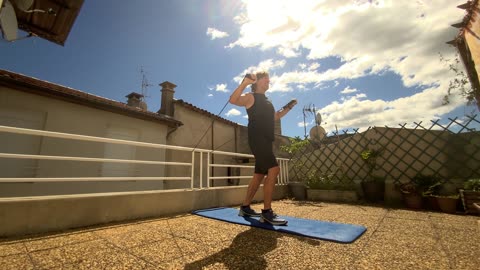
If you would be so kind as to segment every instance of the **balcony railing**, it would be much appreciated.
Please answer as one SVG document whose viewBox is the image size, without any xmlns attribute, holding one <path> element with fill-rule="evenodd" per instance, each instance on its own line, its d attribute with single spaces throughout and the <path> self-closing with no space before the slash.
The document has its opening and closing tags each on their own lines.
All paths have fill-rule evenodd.
<svg viewBox="0 0 480 270">
<path fill-rule="evenodd" d="M 212 163 L 212 156 L 228 156 L 238 158 L 243 158 L 254 159 L 253 155 L 213 150 L 186 147 L 117 139 L 82 135 L 48 131 L 5 126 L 0 126 L 0 132 L 22 135 L 38 136 L 88 142 L 104 143 L 142 147 L 150 149 L 159 149 L 168 150 L 186 153 L 191 153 L 190 161 L 186 162 L 161 160 L 157 161 L 150 160 L 106 158 L 71 156 L 32 154 L 12 153 L 0 153 L 0 159 L 21 159 L 38 160 L 69 161 L 107 163 L 134 164 L 141 164 L 159 166 L 174 166 L 186 168 L 187 175 L 183 176 L 165 176 L 165 172 L 162 169 L 160 175 L 154 176 L 123 176 L 119 177 L 105 176 L 81 177 L 0 177 L 0 183 L 27 183 L 54 182 L 66 182 L 73 181 L 77 182 L 92 181 L 154 181 L 158 180 L 169 181 L 190 181 L 190 189 L 194 189 L 194 183 L 198 180 L 198 189 L 211 188 L 211 181 L 222 179 L 248 179 L 252 177 L 254 165 L 248 164 L 242 165 L 234 162 L 232 157 L 232 163 Z M 252 172 L 247 175 L 214 175 L 212 168 L 235 168 L 246 169 Z M 288 183 L 288 159 L 278 158 L 278 162 L 280 167 L 280 174 L 278 178 L 277 184 L 283 185 Z M 199 169 L 198 175 L 195 174 L 196 165 Z M 203 182 L 205 173 L 206 175 L 206 184 Z M 205 168 L 209 171 L 207 173 L 202 172 Z M 206 155 L 206 161 L 203 159 Z"/>
</svg>

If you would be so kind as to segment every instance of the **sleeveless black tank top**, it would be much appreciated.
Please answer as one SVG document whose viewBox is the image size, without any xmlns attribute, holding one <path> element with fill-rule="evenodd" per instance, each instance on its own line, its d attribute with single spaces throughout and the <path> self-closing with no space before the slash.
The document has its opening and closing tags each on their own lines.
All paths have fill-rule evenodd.
<svg viewBox="0 0 480 270">
<path fill-rule="evenodd" d="M 248 119 L 249 119 L 248 126 L 248 134 L 249 138 L 258 137 L 262 137 L 271 141 L 275 140 L 274 139 L 274 117 L 275 113 L 274 108 L 272 104 L 267 98 L 264 94 L 252 93 L 254 97 L 254 103 L 251 107 L 247 109 Z"/>
</svg>

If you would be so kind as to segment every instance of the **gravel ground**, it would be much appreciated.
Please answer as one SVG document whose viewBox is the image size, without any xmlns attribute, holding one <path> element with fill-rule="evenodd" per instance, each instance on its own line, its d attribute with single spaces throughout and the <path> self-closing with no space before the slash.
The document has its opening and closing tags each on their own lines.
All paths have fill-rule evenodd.
<svg viewBox="0 0 480 270">
<path fill-rule="evenodd" d="M 100 226 L 48 234 L 32 235 L 16 238 L 0 239 L 0 269 L 189 269 L 400 269 L 480 269 L 480 223 L 479 216 L 455 215 L 432 212 L 384 208 L 380 206 L 282 200 L 273 202 L 273 207 L 277 214 L 312 219 L 362 225 L 367 227 L 367 231 L 353 243 L 345 244 L 314 239 L 223 222 L 188 214 Z M 259 210 L 261 205 L 257 204 L 252 207 Z"/>
</svg>

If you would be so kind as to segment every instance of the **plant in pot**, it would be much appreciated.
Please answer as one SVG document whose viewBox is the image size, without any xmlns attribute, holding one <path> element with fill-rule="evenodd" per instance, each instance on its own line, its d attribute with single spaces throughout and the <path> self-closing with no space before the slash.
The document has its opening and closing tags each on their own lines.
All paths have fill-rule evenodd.
<svg viewBox="0 0 480 270">
<path fill-rule="evenodd" d="M 459 200 L 459 194 L 451 194 L 447 195 L 434 195 L 436 198 L 438 205 L 438 206 L 442 212 L 449 213 L 453 214 L 456 213 L 458 198 Z"/>
<path fill-rule="evenodd" d="M 437 197 L 435 196 L 439 195 L 439 192 L 442 187 L 442 184 L 439 179 L 438 182 L 435 183 L 427 188 L 422 194 L 423 198 L 425 198 L 424 203 L 426 200 L 428 207 L 428 209 L 435 211 L 440 211 L 440 207 L 438 206 Z"/>
<path fill-rule="evenodd" d="M 307 199 L 315 201 L 322 200 L 327 201 L 331 201 L 354 202 L 358 200 L 357 194 L 355 190 L 355 185 L 353 181 L 344 177 L 339 178 L 333 173 L 321 173 L 317 171 L 313 171 L 308 175 L 306 184 L 307 186 Z"/>
<path fill-rule="evenodd" d="M 361 152 L 361 158 L 366 164 L 368 168 L 367 174 L 367 178 L 363 179 L 361 183 L 362 188 L 365 199 L 370 202 L 374 202 L 383 201 L 384 197 L 385 181 L 385 177 L 374 176 L 374 170 L 378 168 L 377 162 L 377 158 L 380 156 L 381 152 L 380 150 L 367 149 Z"/>
<path fill-rule="evenodd" d="M 421 209 L 423 205 L 422 203 L 422 199 L 421 192 L 419 192 L 417 187 L 415 183 L 409 182 L 411 183 L 404 183 L 399 186 L 400 191 L 402 194 L 405 203 L 408 208 L 417 209 Z"/>
<path fill-rule="evenodd" d="M 422 194 L 430 187 L 434 185 L 438 180 L 434 177 L 426 175 L 420 174 L 415 175 L 410 182 L 399 185 L 400 192 L 402 193 L 406 205 L 410 208 L 415 209 L 419 209 L 423 208 L 423 198 Z"/>
<path fill-rule="evenodd" d="M 440 179 L 434 176 L 421 176 L 422 182 L 426 185 L 430 184 L 430 186 L 424 190 L 422 194 L 427 200 L 431 209 L 434 210 L 440 210 L 446 213 L 456 213 L 457 205 L 459 197 L 459 194 L 456 192 L 453 193 L 448 191 L 445 191 L 444 186 Z"/>
<path fill-rule="evenodd" d="M 460 194 L 462 201 L 462 203 L 466 213 L 480 213 L 474 205 L 476 202 L 477 206 L 480 202 L 480 178 L 476 178 L 478 179 L 470 179 L 464 183 L 463 189 L 460 189 Z"/>
<path fill-rule="evenodd" d="M 289 154 L 290 159 L 292 162 L 291 170 L 292 168 L 294 177 L 292 177 L 293 181 L 288 180 L 288 187 L 290 192 L 295 199 L 300 200 L 306 200 L 306 182 L 305 177 L 302 173 L 303 162 L 300 156 L 295 158 L 296 154 L 306 147 L 309 143 L 309 139 L 302 139 L 298 136 L 293 138 L 289 138 L 290 144 L 286 145 L 281 145 L 279 149 Z"/>
</svg>

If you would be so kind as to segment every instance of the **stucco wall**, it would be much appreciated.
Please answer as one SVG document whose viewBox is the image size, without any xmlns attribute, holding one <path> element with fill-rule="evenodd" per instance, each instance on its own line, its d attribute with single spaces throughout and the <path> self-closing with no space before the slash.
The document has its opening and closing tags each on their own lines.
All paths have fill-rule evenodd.
<svg viewBox="0 0 480 270">
<path fill-rule="evenodd" d="M 167 125 L 139 119 L 42 96 L 0 87 L 0 125 L 3 125 L 93 136 L 135 140 L 144 142 L 166 144 Z M 161 149 L 150 149 L 139 147 L 34 136 L 13 134 L 0 132 L 0 152 L 30 154 L 108 158 L 151 160 L 165 161 L 165 151 Z M 66 161 L 2 159 L 0 165 L 0 177 L 83 177 L 106 176 L 163 176 L 165 169 L 163 165 L 145 165 Z M 47 194 L 62 194 L 111 191 L 116 190 L 138 190 L 158 189 L 163 187 L 163 181 L 148 181 L 135 184 L 106 182 L 92 183 L 46 183 L 0 184 L 0 196 L 5 196 Z"/>
<path fill-rule="evenodd" d="M 237 206 L 242 203 L 247 187 L 224 187 L 206 190 L 170 191 L 150 191 L 122 193 L 124 194 L 111 193 L 80 195 L 51 196 L 31 198 L 0 198 L 0 215 L 3 219 L 0 223 L 0 237 L 57 231 L 114 222 L 139 219 L 185 213 L 189 213 L 194 210 L 216 207 Z M 286 185 L 276 186 L 273 196 L 274 200 L 286 198 L 288 190 Z M 263 201 L 263 185 L 254 197 L 255 201 Z"/>
</svg>

